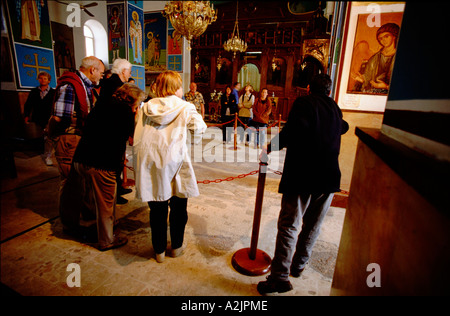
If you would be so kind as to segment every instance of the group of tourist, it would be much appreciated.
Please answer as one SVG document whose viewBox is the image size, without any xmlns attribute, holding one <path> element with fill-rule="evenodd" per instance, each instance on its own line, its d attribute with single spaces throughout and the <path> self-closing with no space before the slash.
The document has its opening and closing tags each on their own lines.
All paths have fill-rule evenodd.
<svg viewBox="0 0 450 316">
<path fill-rule="evenodd" d="M 181 75 L 172 71 L 165 71 L 158 76 L 152 88 L 151 98 L 135 85 L 128 82 L 131 75 L 131 63 L 118 58 L 113 63 L 110 77 L 104 79 L 105 67 L 101 60 L 93 56 L 84 58 L 78 71 L 65 73 L 59 78 L 56 90 L 47 87 L 52 77 L 42 73 L 37 76 L 41 86 L 33 90 L 25 107 L 25 122 L 35 122 L 46 129 L 46 140 L 52 139 L 61 177 L 59 204 L 60 219 L 65 233 L 85 240 L 92 237 L 80 224 L 80 219 L 96 221 L 94 237 L 99 250 L 103 251 L 126 245 L 128 238 L 115 231 L 116 218 L 115 214 L 124 163 L 127 141 L 133 148 L 133 160 L 135 172 L 136 197 L 149 204 L 152 242 L 157 262 L 164 262 L 167 249 L 167 225 L 169 220 L 171 244 L 169 255 L 176 258 L 184 252 L 184 233 L 188 218 L 188 199 L 200 195 L 186 142 L 190 132 L 200 140 L 207 127 L 204 121 L 205 111 L 203 98 L 193 82 L 188 93 L 183 94 Z M 308 96 L 297 98 L 283 130 L 266 146 L 264 133 L 272 108 L 267 88 L 262 89 L 258 98 L 250 85 L 246 86 L 239 97 L 240 84 L 236 83 L 233 90 L 229 85 L 221 99 L 222 122 L 233 121 L 235 112 L 247 128 L 248 136 L 255 130 L 255 146 L 261 145 L 263 149 L 260 159 L 264 162 L 271 151 L 287 148 L 284 168 L 279 190 L 283 195 L 279 219 L 275 253 L 270 274 L 267 280 L 259 283 L 257 289 L 262 294 L 288 291 L 292 288 L 288 276 L 299 277 L 310 256 L 322 222 L 330 206 L 334 192 L 339 191 L 340 175 L 338 161 L 340 137 L 349 129 L 337 104 L 329 96 L 331 81 L 328 75 L 317 75 L 308 87 Z M 39 115 L 39 107 L 43 107 L 49 120 Z M 223 141 L 229 140 L 225 123 Z M 239 140 L 244 141 L 244 127 Z M 46 147 L 46 161 L 51 151 Z"/>
<path fill-rule="evenodd" d="M 226 143 L 231 140 L 231 135 L 234 130 L 234 120 L 236 112 L 240 121 L 238 128 L 239 140 L 243 144 L 246 130 L 248 135 L 245 139 L 245 144 L 249 146 L 251 135 L 254 134 L 254 148 L 264 147 L 266 139 L 266 131 L 269 120 L 269 117 L 272 112 L 272 104 L 270 98 L 268 98 L 268 88 L 263 88 L 260 92 L 260 96 L 256 97 L 252 85 L 246 85 L 243 94 L 239 97 L 239 91 L 242 85 L 237 81 L 232 89 L 230 85 L 226 87 L 225 92 L 221 97 L 221 119 L 223 123 L 223 142 Z"/>
</svg>

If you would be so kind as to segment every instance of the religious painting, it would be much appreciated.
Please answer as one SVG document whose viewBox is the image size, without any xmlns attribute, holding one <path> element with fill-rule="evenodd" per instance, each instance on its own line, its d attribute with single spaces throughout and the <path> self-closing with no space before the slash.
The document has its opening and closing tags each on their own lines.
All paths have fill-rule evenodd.
<svg viewBox="0 0 450 316">
<path fill-rule="evenodd" d="M 176 32 L 173 26 L 169 20 L 168 25 L 168 66 L 167 64 L 168 69 L 173 71 L 182 72 L 183 70 L 183 66 L 182 61 L 183 63 L 182 48 L 182 36 Z"/>
<path fill-rule="evenodd" d="M 145 91 L 145 67 L 141 66 L 132 66 L 131 77 L 131 78 L 135 80 L 135 84 L 142 90 Z"/>
<path fill-rule="evenodd" d="M 53 51 L 51 50 L 16 43 L 15 47 L 17 62 L 18 79 L 20 87 L 25 88 L 33 88 L 40 85 L 37 76 L 41 71 L 46 71 L 53 77 L 49 85 L 54 88 L 56 87 L 55 69 L 53 55 Z"/>
<path fill-rule="evenodd" d="M 145 66 L 146 71 L 155 72 L 161 72 L 167 70 L 166 57 L 167 59 L 167 19 L 159 12 L 157 13 L 146 13 L 144 16 L 144 32 L 146 57 Z"/>
<path fill-rule="evenodd" d="M 229 85 L 233 85 L 232 79 L 233 67 L 232 63 L 229 59 L 225 58 L 221 58 L 220 62 L 220 68 L 216 73 L 216 83 L 225 85 L 225 84 Z"/>
<path fill-rule="evenodd" d="M 144 16 L 142 9 L 132 5 L 129 2 L 128 7 L 128 45 L 128 59 L 132 64 L 137 65 L 144 65 L 144 42 L 143 38 Z"/>
<path fill-rule="evenodd" d="M 7 3 L 9 16 L 10 18 L 11 32 L 14 42 L 46 48 L 52 49 L 52 41 L 47 0 L 8 0 Z"/>
<path fill-rule="evenodd" d="M 197 59 L 196 62 L 194 66 L 195 70 L 194 71 L 194 81 L 197 83 L 205 83 L 209 84 L 210 80 L 211 66 L 211 62 L 210 58 L 202 57 Z"/>
<path fill-rule="evenodd" d="M 178 55 L 182 53 L 182 37 L 174 30 L 170 30 L 169 28 L 168 35 L 168 54 L 171 55 Z"/>
<path fill-rule="evenodd" d="M 65 71 L 69 70 L 73 71 L 76 70 L 75 60 L 74 55 L 74 50 L 73 29 L 63 24 L 55 22 L 51 22 L 52 29 L 54 42 L 54 55 L 55 59 L 56 73 L 60 75 Z"/>
<path fill-rule="evenodd" d="M 168 70 L 170 70 L 178 72 L 182 72 L 182 55 L 169 55 L 168 58 Z"/>
<path fill-rule="evenodd" d="M 282 58 L 278 58 L 274 57 L 271 61 L 268 66 L 267 77 L 267 84 L 272 85 L 279 86 L 283 87 L 285 85 L 286 77 L 287 66 L 286 61 Z"/>
<path fill-rule="evenodd" d="M 16 83 L 18 88 L 33 88 L 39 85 L 37 78 L 39 72 L 44 71 L 48 72 L 52 78 L 50 86 L 56 88 L 56 76 L 51 29 L 50 27 L 47 0 L 7 0 L 10 26 L 10 33 L 15 56 Z"/>
<path fill-rule="evenodd" d="M 328 64 L 329 53 L 330 39 L 304 39 L 302 47 L 302 51 L 303 59 L 309 56 L 313 57 L 322 64 L 322 71 L 326 73 Z"/>
<path fill-rule="evenodd" d="M 404 2 L 348 2 L 345 14 L 348 21 L 344 28 L 341 42 L 343 47 L 340 51 L 338 70 L 335 82 L 335 92 L 334 96 L 341 109 L 375 112 L 384 112 L 387 100 L 392 71 L 395 66 L 395 56 L 405 4 Z"/>
<path fill-rule="evenodd" d="M 128 2 L 133 4 L 135 6 L 139 8 L 143 9 L 143 1 L 141 0 L 128 0 Z"/>
<path fill-rule="evenodd" d="M 358 17 L 352 56 L 351 60 L 349 81 L 348 82 L 347 93 L 358 93 L 378 95 L 387 95 L 395 59 L 396 50 L 403 13 L 401 12 L 380 13 L 378 23 L 372 22 L 370 14 L 359 14 Z M 381 25 L 379 27 L 373 24 Z"/>
<path fill-rule="evenodd" d="M 115 4 L 108 4 L 107 7 L 108 29 L 108 35 L 109 57 L 109 63 L 112 64 L 117 58 L 121 58 L 125 59 L 126 57 L 125 27 L 124 8 L 124 3 L 117 3 Z"/>
</svg>

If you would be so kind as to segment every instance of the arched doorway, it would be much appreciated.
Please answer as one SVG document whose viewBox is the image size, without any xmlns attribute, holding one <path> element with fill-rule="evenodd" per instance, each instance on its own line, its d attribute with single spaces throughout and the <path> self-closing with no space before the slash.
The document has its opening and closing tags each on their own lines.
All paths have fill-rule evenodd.
<svg viewBox="0 0 450 316">
<path fill-rule="evenodd" d="M 238 74 L 238 82 L 240 82 L 242 86 L 243 87 L 244 87 L 248 84 L 249 84 L 253 87 L 254 91 L 258 92 L 260 90 L 260 86 L 261 76 L 258 68 L 255 64 L 247 63 L 241 68 Z"/>
</svg>

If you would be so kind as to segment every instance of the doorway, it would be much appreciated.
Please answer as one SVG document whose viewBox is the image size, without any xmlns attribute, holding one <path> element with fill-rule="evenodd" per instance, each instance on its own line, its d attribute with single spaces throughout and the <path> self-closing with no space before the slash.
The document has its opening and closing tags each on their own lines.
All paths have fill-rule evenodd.
<svg viewBox="0 0 450 316">
<path fill-rule="evenodd" d="M 259 92 L 260 88 L 261 75 L 257 66 L 253 64 L 249 63 L 247 63 L 241 68 L 238 74 L 238 82 L 240 82 L 242 87 L 244 87 L 249 84 L 253 87 L 254 92 Z"/>
</svg>

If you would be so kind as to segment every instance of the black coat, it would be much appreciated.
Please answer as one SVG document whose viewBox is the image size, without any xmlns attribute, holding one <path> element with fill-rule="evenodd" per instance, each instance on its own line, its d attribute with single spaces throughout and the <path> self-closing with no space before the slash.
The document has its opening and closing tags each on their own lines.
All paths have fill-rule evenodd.
<svg viewBox="0 0 450 316">
<path fill-rule="evenodd" d="M 100 84 L 101 87 L 99 97 L 97 102 L 100 104 L 106 104 L 110 101 L 111 101 L 112 96 L 116 91 L 118 89 L 124 84 L 121 80 L 117 74 L 112 74 L 111 77 L 102 80 Z"/>
<path fill-rule="evenodd" d="M 341 135 L 347 132 L 349 128 L 348 123 L 342 119 L 342 113 L 335 101 L 323 94 L 312 94 L 307 96 L 299 97 L 294 103 L 285 126 L 279 134 L 275 136 L 268 148 L 268 152 L 287 147 L 283 173 L 279 187 L 279 193 L 301 194 L 306 193 L 330 193 L 340 191 L 340 181 L 341 175 L 338 162 L 341 140 Z"/>
<path fill-rule="evenodd" d="M 126 103 L 112 98 L 106 103 L 98 103 L 89 114 L 86 120 L 82 136 L 76 150 L 74 157 L 74 161 L 101 170 L 114 171 L 119 172 L 123 167 L 123 159 L 126 149 L 126 143 L 129 137 L 132 137 L 134 132 L 134 120 L 135 116 L 130 105 Z"/>
<path fill-rule="evenodd" d="M 230 108 L 230 116 L 234 116 L 235 114 L 238 110 L 238 105 L 237 107 L 235 96 L 232 94 L 231 94 L 227 97 L 226 93 L 225 95 L 224 93 L 221 98 L 221 115 L 222 119 L 224 119 L 226 115 L 225 116 L 227 108 Z"/>
<path fill-rule="evenodd" d="M 43 99 L 40 98 L 40 88 L 36 87 L 31 90 L 26 102 L 24 106 L 24 117 L 30 117 L 29 121 L 34 122 L 40 126 L 44 129 L 47 125 L 52 112 L 55 95 L 55 89 L 51 88 Z"/>
</svg>

